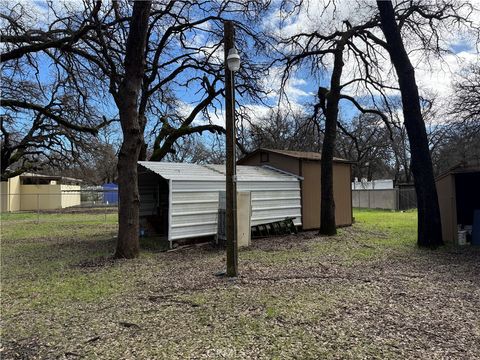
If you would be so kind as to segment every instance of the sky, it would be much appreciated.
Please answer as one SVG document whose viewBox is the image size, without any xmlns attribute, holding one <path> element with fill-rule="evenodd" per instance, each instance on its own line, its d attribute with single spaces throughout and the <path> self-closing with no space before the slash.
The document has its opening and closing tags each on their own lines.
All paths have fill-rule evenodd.
<svg viewBox="0 0 480 360">
<path fill-rule="evenodd" d="M 453 94 L 452 84 L 456 75 L 469 64 L 480 62 L 477 44 L 479 33 L 467 33 L 465 29 L 452 27 L 444 28 L 439 27 L 438 31 L 443 41 L 442 45 L 451 51 L 441 57 L 434 57 L 426 58 L 423 51 L 413 51 L 422 47 L 411 38 L 405 38 L 404 42 L 415 70 L 416 79 L 421 95 L 427 97 L 435 96 L 439 106 L 444 107 L 449 101 Z M 303 32 L 322 31 L 329 33 L 334 29 L 341 29 L 342 21 L 347 20 L 353 25 L 361 23 L 375 11 L 375 1 L 335 1 L 335 8 L 329 5 L 325 11 L 324 7 L 325 1 L 310 1 L 310 2 L 300 10 L 296 16 L 285 16 L 286 20 L 281 22 L 282 15 L 277 12 L 271 15 L 263 26 L 269 27 L 283 38 Z M 314 102 L 317 85 L 328 86 L 331 67 L 327 67 L 326 73 L 316 79 L 309 71 L 303 68 L 298 71 L 290 82 L 287 93 L 292 101 L 301 104 Z M 379 65 L 383 68 L 382 79 L 392 79 L 391 85 L 396 85 L 396 77 L 387 55 L 385 61 Z M 344 72 L 342 76 L 342 84 L 352 79 L 352 62 L 347 59 Z M 349 117 L 355 114 L 351 106 L 344 102 L 341 108 L 344 117 Z M 472 16 L 475 26 L 480 27 L 480 12 L 476 10 L 476 14 Z M 475 0 L 470 3 L 480 10 L 480 1 Z M 350 94 L 361 98 L 365 93 L 359 92 Z M 383 38 L 383 34 L 378 30 L 376 35 Z M 399 92 L 391 94 L 398 96 Z M 273 84 L 277 85 L 274 80 Z M 318 14 L 322 14 L 319 18 Z"/>
<path fill-rule="evenodd" d="M 454 93 L 452 86 L 457 75 L 470 64 L 479 63 L 479 50 L 476 43 L 480 34 L 467 31 L 463 28 L 453 27 L 439 27 L 435 29 L 440 33 L 441 44 L 448 52 L 439 57 L 433 55 L 426 57 L 424 52 L 420 51 L 421 45 L 412 38 L 405 38 L 404 42 L 415 70 L 416 81 L 421 95 L 427 98 L 436 97 L 434 104 L 437 108 L 439 125 L 448 119 L 448 105 Z M 280 38 L 285 38 L 302 32 L 321 31 L 328 33 L 335 29 L 341 29 L 343 20 L 347 20 L 354 25 L 360 23 L 370 16 L 376 10 L 374 1 L 365 0 L 349 1 L 335 1 L 336 7 L 323 8 L 325 1 L 319 0 L 310 2 L 294 14 L 285 14 L 278 10 L 273 11 L 258 24 L 258 29 L 275 34 Z M 290 105 L 311 114 L 317 91 L 319 85 L 328 87 L 331 71 L 331 64 L 327 64 L 326 71 L 313 73 L 305 66 L 300 68 L 291 75 L 284 90 Z M 272 91 L 267 102 L 271 107 L 279 103 L 280 79 L 283 73 L 283 67 L 273 68 L 264 84 Z M 396 75 L 392 68 L 388 54 L 385 53 L 385 60 L 380 64 L 382 68 L 381 75 L 383 79 L 389 79 L 391 85 L 397 86 Z M 358 114 L 357 110 L 347 101 L 342 101 L 340 108 L 341 117 L 347 121 Z M 255 103 L 249 103 L 248 99 L 241 99 L 244 105 L 251 108 L 251 113 L 257 116 L 268 114 L 269 107 Z M 342 83 L 348 82 L 352 78 L 354 71 L 352 62 L 347 59 L 344 72 L 342 76 Z M 360 100 L 365 99 L 366 92 L 345 88 L 347 92 Z M 480 27 L 480 12 L 476 10 L 476 15 L 471 15 L 475 25 Z M 224 125 L 223 112 L 214 118 L 216 123 Z M 391 97 L 399 99 L 401 94 L 397 91 L 386 91 Z M 474 0 L 469 3 L 480 10 L 480 1 Z M 383 38 L 383 34 L 378 30 L 377 35 Z M 280 1 L 273 1 L 274 6 Z"/>
<path fill-rule="evenodd" d="M 360 23 L 370 16 L 375 9 L 375 2 L 367 0 L 336 0 L 334 9 L 331 5 L 324 8 L 325 0 L 304 1 L 304 5 L 297 13 L 287 14 L 279 10 L 280 0 L 273 0 L 273 8 L 254 26 L 256 31 L 264 31 L 283 38 L 305 31 L 319 31 L 330 32 L 336 28 L 342 28 L 344 19 L 353 24 Z M 451 52 L 440 58 L 426 59 L 420 51 L 410 51 L 410 57 L 415 69 L 416 78 L 421 94 L 427 96 L 435 95 L 438 99 L 436 103 L 441 109 L 445 108 L 453 94 L 452 83 L 456 75 L 469 64 L 479 62 L 479 54 L 475 44 L 475 38 L 463 29 L 447 29 L 439 28 L 444 44 Z M 327 64 L 325 71 L 313 73 L 307 68 L 303 67 L 292 73 L 284 89 L 290 105 L 307 113 L 311 113 L 318 86 L 328 86 L 331 64 Z M 280 80 L 284 70 L 280 65 L 272 69 L 264 81 L 264 85 L 271 93 L 265 102 L 271 106 L 277 105 L 286 106 L 284 102 L 279 101 Z M 25 23 L 49 23 L 52 14 L 45 10 L 43 1 L 20 0 L 24 5 L 30 8 L 31 18 L 25 19 Z M 183 110 L 186 114 L 199 100 L 196 94 L 198 87 L 193 86 L 187 90 L 177 88 L 177 94 Z M 253 102 L 248 98 L 237 97 L 237 100 L 250 109 L 251 115 L 254 120 L 268 113 L 269 106 Z M 395 77 L 387 57 L 382 64 L 382 77 L 395 83 Z M 352 106 L 342 101 L 341 108 L 341 116 L 347 120 L 357 114 Z M 212 120 L 219 125 L 224 125 L 224 112 L 220 108 L 217 113 L 210 112 Z M 353 71 L 352 64 L 347 60 L 342 82 L 346 82 L 351 78 Z M 42 65 L 41 77 L 47 79 L 49 75 L 48 65 L 45 61 Z M 115 106 L 106 104 L 101 111 L 115 115 Z M 209 45 L 202 35 L 187 40 L 197 44 L 204 42 Z M 81 5 L 81 1 L 65 1 L 70 9 Z M 419 45 L 406 39 L 407 49 L 412 50 Z M 251 53 L 253 49 L 239 49 L 240 54 L 245 56 L 247 52 L 255 60 Z M 360 91 L 350 93 L 361 99 L 365 94 Z M 473 5 L 480 9 L 480 0 L 471 0 Z M 480 12 L 473 17 L 480 27 Z M 223 49 L 219 48 L 218 57 L 222 57 Z M 203 123 L 200 118 L 196 123 Z M 398 97 L 398 93 L 390 94 Z M 257 61 L 264 61 L 263 57 Z M 59 1 L 58 6 L 63 6 Z"/>
</svg>

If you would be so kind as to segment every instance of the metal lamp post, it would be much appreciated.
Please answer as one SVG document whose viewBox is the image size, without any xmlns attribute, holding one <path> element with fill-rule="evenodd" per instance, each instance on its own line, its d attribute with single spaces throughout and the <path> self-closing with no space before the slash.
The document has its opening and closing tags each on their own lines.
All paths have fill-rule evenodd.
<svg viewBox="0 0 480 360">
<path fill-rule="evenodd" d="M 239 70 L 240 66 L 240 57 L 234 46 L 234 29 L 232 21 L 225 21 L 224 26 L 225 86 L 225 96 L 226 100 L 225 104 L 226 118 L 226 229 L 227 273 L 227 277 L 236 277 L 238 274 L 238 260 L 237 245 L 236 222 L 236 163 L 235 140 L 235 107 L 234 84 L 234 72 Z"/>
</svg>

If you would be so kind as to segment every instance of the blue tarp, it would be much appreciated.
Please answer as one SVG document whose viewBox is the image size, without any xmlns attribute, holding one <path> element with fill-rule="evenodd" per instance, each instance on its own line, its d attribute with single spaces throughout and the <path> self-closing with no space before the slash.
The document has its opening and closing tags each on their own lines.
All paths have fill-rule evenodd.
<svg viewBox="0 0 480 360">
<path fill-rule="evenodd" d="M 104 191 L 103 196 L 104 203 L 109 204 L 118 204 L 118 185 L 114 183 L 107 183 L 102 185 Z"/>
<path fill-rule="evenodd" d="M 474 212 L 473 226 L 472 233 L 472 245 L 475 245 L 480 246 L 480 209 L 475 209 Z"/>
</svg>

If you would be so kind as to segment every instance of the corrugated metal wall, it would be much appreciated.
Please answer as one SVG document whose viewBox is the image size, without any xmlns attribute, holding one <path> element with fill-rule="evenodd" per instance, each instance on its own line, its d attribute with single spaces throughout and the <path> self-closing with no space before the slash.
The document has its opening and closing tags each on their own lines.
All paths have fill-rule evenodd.
<svg viewBox="0 0 480 360">
<path fill-rule="evenodd" d="M 260 167 L 248 166 L 237 166 L 237 191 L 251 191 L 252 213 L 251 226 L 285 219 L 287 217 L 294 217 L 294 225 L 302 226 L 301 213 L 300 181 L 297 177 L 284 174 L 268 169 Z M 224 166 L 220 165 L 208 166 L 223 174 L 225 170 Z"/>
<path fill-rule="evenodd" d="M 169 240 L 174 240 L 195 237 L 213 235 L 217 233 L 218 200 L 220 191 L 225 191 L 225 167 L 221 165 L 203 165 L 189 164 L 140 162 L 140 165 L 152 171 L 150 180 L 145 178 L 149 174 L 143 172 L 139 177 L 139 184 L 142 214 L 146 214 L 151 207 L 151 194 L 156 182 L 154 173 L 170 181 L 169 204 L 170 210 L 169 233 Z M 258 167 L 244 166 L 237 166 L 237 191 L 250 191 L 252 199 L 252 214 L 251 225 L 255 225 L 283 219 L 287 217 L 294 217 L 295 225 L 301 225 L 301 208 L 300 183 L 298 178 L 275 171 Z M 142 205 L 144 198 L 147 203 Z"/>
<path fill-rule="evenodd" d="M 225 181 L 201 180 L 195 180 L 189 181 L 172 179 L 171 196 L 171 221 L 169 239 L 173 240 L 194 237 L 213 235 L 217 233 L 218 198 L 219 191 L 225 191 Z"/>
</svg>

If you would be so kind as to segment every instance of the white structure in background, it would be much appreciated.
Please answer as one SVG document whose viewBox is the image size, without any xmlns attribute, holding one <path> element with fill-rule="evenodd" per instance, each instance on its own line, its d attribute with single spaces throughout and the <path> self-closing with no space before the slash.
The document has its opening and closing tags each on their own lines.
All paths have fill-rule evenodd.
<svg viewBox="0 0 480 360">
<path fill-rule="evenodd" d="M 140 216 L 147 219 L 153 226 L 157 225 L 161 235 L 165 235 L 170 242 L 180 239 L 217 235 L 217 220 L 219 204 L 219 191 L 225 191 L 225 165 L 206 165 L 179 163 L 157 162 L 139 162 Z M 288 217 L 294 218 L 293 223 L 298 226 L 302 225 L 301 210 L 300 177 L 273 168 L 238 165 L 237 170 L 237 192 L 251 192 L 251 226 L 282 220 Z"/>
<path fill-rule="evenodd" d="M 415 189 L 412 187 L 403 186 L 394 188 L 393 184 L 393 180 L 382 180 L 366 181 L 366 178 L 359 182 L 356 177 L 355 180 L 352 184 L 352 206 L 358 208 L 370 208 L 398 210 L 404 210 L 411 209 L 416 207 L 416 196 Z"/>
<path fill-rule="evenodd" d="M 352 181 L 352 190 L 372 190 L 389 189 L 393 189 L 394 187 L 393 180 L 389 179 L 383 179 L 379 180 L 367 181 L 367 179 L 363 178 L 359 181 L 358 182 L 358 178 L 355 178 L 353 183 Z"/>
</svg>

